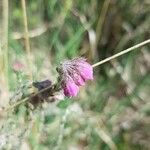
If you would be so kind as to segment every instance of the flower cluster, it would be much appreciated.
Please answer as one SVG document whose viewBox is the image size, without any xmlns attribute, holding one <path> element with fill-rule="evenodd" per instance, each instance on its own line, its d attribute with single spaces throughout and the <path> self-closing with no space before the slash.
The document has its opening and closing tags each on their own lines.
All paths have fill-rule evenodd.
<svg viewBox="0 0 150 150">
<path fill-rule="evenodd" d="M 62 63 L 57 69 L 60 76 L 59 75 L 61 82 L 61 86 L 64 92 L 64 95 L 68 97 L 75 96 L 78 94 L 79 90 L 79 86 L 83 86 L 87 80 L 93 80 L 93 69 L 91 65 L 85 60 L 87 59 L 81 58 L 76 58 L 72 60 L 68 60 Z"/>
</svg>

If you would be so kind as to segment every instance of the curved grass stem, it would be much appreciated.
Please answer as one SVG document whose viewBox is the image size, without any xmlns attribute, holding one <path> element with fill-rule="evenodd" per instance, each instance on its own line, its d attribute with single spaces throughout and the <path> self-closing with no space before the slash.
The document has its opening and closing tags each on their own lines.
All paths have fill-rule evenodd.
<svg viewBox="0 0 150 150">
<path fill-rule="evenodd" d="M 5 99 L 3 103 L 7 102 L 6 103 L 7 105 L 9 94 L 9 87 L 8 72 L 9 68 L 8 57 L 8 34 L 9 18 L 9 1 L 7 0 L 3 0 L 2 3 L 2 30 L 0 31 L 1 35 L 0 44 L 1 42 L 2 46 L 0 49 L 0 60 L 1 58 L 0 63 L 1 63 L 0 65 L 0 69 L 1 81 L 4 86 L 5 87 L 1 90 L 5 93 L 4 99 Z"/>
</svg>

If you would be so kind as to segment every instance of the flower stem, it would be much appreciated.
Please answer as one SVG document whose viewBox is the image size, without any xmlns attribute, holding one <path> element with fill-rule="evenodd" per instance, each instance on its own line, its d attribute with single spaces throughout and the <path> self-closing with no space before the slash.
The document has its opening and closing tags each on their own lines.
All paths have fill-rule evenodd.
<svg viewBox="0 0 150 150">
<path fill-rule="evenodd" d="M 105 63 L 120 56 L 125 54 L 140 47 L 149 43 L 150 43 L 150 39 L 147 40 L 142 42 L 129 48 L 118 53 L 112 56 L 107 58 L 92 65 L 93 68 Z"/>
</svg>

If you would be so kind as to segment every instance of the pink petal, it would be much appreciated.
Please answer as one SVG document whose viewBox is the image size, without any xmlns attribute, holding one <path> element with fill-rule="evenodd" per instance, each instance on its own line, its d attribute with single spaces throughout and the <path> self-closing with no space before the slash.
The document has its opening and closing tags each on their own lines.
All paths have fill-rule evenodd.
<svg viewBox="0 0 150 150">
<path fill-rule="evenodd" d="M 85 85 L 85 81 L 84 80 L 79 74 L 75 73 L 74 74 L 73 73 L 71 77 L 73 78 L 73 79 L 76 85 L 81 86 Z"/>
<path fill-rule="evenodd" d="M 85 62 L 83 63 L 79 63 L 79 65 L 78 69 L 82 77 L 85 81 L 88 80 L 93 80 L 93 69 L 91 65 L 89 63 Z"/>
<path fill-rule="evenodd" d="M 69 97 L 74 96 L 76 96 L 77 95 L 79 91 L 79 87 L 75 84 L 73 80 L 70 80 L 66 81 L 65 86 L 63 86 L 64 94 L 64 95 Z"/>
</svg>

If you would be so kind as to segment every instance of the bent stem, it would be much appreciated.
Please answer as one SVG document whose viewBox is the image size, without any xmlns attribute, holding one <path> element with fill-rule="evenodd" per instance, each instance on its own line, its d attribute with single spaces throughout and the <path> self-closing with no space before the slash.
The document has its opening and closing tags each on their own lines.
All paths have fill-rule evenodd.
<svg viewBox="0 0 150 150">
<path fill-rule="evenodd" d="M 150 39 L 147 40 L 142 42 L 134 46 L 120 52 L 116 54 L 101 61 L 92 65 L 93 68 L 105 63 L 120 56 L 125 54 L 140 47 L 149 43 L 150 43 Z"/>
<path fill-rule="evenodd" d="M 30 96 L 25 98 L 20 101 L 17 102 L 11 106 L 9 106 L 9 107 L 4 110 L 7 111 L 8 111 L 12 109 L 25 102 L 29 100 L 35 96 L 36 96 L 47 90 L 52 88 L 52 86 L 49 86 L 35 93 Z"/>
<path fill-rule="evenodd" d="M 9 88 L 8 73 L 9 68 L 8 57 L 8 26 L 9 20 L 8 22 L 9 18 L 9 1 L 7 0 L 3 0 L 2 3 L 2 16 L 3 14 L 2 19 L 3 17 L 2 24 L 2 28 L 1 33 L 2 31 L 1 39 L 0 39 L 2 42 L 2 48 L 0 48 L 0 60 L 1 58 L 0 62 L 1 60 L 0 69 L 0 74 L 2 74 L 2 77 L 1 78 L 3 83 L 5 87 L 3 89 L 4 91 L 2 92 L 6 93 L 6 97 L 4 98 L 6 98 L 5 102 L 7 103 L 8 102 L 9 92 Z"/>
</svg>

